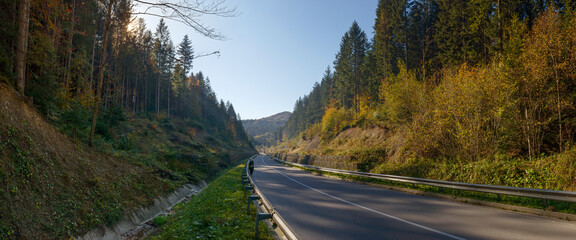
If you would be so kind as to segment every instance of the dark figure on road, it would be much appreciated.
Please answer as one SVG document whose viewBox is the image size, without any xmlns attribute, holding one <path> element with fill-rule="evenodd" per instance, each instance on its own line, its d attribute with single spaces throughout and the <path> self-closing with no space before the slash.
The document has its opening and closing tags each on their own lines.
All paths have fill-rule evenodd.
<svg viewBox="0 0 576 240">
<path fill-rule="evenodd" d="M 248 164 L 249 172 L 249 173 L 251 176 L 254 170 L 254 163 L 252 159 L 251 159 Z"/>
</svg>

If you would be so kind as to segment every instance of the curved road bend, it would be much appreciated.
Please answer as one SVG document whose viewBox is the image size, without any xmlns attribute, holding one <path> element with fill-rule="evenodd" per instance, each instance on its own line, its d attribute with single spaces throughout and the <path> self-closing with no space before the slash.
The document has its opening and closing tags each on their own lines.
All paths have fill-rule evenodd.
<svg viewBox="0 0 576 240">
<path fill-rule="evenodd" d="M 544 218 L 496 209 L 466 204 L 429 197 L 409 194 L 372 186 L 332 179 L 314 175 L 294 168 L 284 166 L 274 161 L 267 156 L 260 155 L 255 158 L 254 180 L 265 196 L 293 229 L 300 239 L 468 239 L 567 239 L 576 240 L 576 223 Z"/>
</svg>

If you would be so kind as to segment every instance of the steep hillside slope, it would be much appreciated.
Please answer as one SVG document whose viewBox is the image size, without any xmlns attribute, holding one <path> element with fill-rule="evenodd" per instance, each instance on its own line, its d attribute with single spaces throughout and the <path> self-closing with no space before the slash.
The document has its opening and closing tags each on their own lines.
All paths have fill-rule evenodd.
<svg viewBox="0 0 576 240">
<path fill-rule="evenodd" d="M 386 139 L 389 134 L 382 128 L 375 127 L 364 129 L 358 127 L 354 127 L 343 131 L 330 141 L 322 141 L 321 136 L 315 135 L 309 139 L 301 139 L 296 146 L 284 146 L 286 150 L 282 150 L 282 146 L 274 151 L 276 152 L 296 153 L 314 155 L 353 155 L 358 152 L 368 149 L 380 149 L 384 148 Z"/>
<path fill-rule="evenodd" d="M 0 238 L 19 238 L 38 239 L 71 236 L 102 224 L 110 224 L 119 219 L 125 208 L 148 203 L 146 199 L 171 190 L 170 185 L 150 173 L 147 169 L 122 161 L 117 161 L 109 156 L 98 153 L 88 148 L 73 142 L 56 130 L 39 115 L 35 109 L 24 102 L 22 97 L 4 85 L 0 85 L 0 150 L 0 232 Z"/>
<path fill-rule="evenodd" d="M 249 136 L 253 138 L 256 145 L 269 145 L 273 139 L 273 134 L 278 131 L 281 127 L 285 125 L 291 114 L 290 112 L 286 111 L 271 116 L 259 119 L 253 120 L 242 120 L 242 123 L 245 129 Z"/>
<path fill-rule="evenodd" d="M 73 141 L 61 133 L 45 120 L 27 100 L 10 87 L 0 83 L 0 239 L 62 239 L 82 234 L 95 227 L 112 224 L 132 209 L 152 203 L 154 197 L 168 193 L 185 182 L 192 182 L 213 177 L 223 168 L 230 166 L 241 155 L 252 154 L 250 148 L 240 143 L 225 142 L 199 129 L 194 128 L 183 122 L 165 120 L 161 122 L 143 119 L 129 118 L 110 131 L 113 141 L 98 140 L 96 145 L 99 152 L 81 143 Z"/>
<path fill-rule="evenodd" d="M 405 139 L 399 134 L 385 128 L 373 126 L 365 128 L 355 127 L 349 128 L 340 132 L 333 138 L 323 138 L 321 134 L 310 131 L 298 137 L 287 140 L 265 150 L 272 155 L 289 161 L 302 162 L 307 161 L 319 166 L 369 172 L 471 183 L 572 191 L 576 190 L 576 147 L 572 147 L 564 152 L 532 159 L 511 156 L 507 154 L 499 154 L 492 158 L 475 161 L 457 161 L 450 159 L 433 159 L 407 155 L 406 150 L 399 147 Z"/>
</svg>

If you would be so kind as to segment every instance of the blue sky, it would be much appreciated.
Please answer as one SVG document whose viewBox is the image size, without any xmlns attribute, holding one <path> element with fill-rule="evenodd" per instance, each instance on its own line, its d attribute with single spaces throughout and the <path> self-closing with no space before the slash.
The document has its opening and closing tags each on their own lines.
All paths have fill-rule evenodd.
<svg viewBox="0 0 576 240">
<path fill-rule="evenodd" d="M 230 101 L 243 119 L 256 119 L 268 116 L 284 111 L 292 111 L 296 100 L 310 92 L 315 82 L 321 81 L 324 72 L 333 62 L 338 51 L 341 38 L 355 19 L 371 40 L 373 33 L 377 0 L 226 0 L 227 5 L 232 7 L 236 6 L 239 16 L 231 18 L 225 18 L 209 16 L 199 19 L 205 24 L 214 27 L 228 38 L 224 41 L 214 40 L 201 36 L 192 29 L 180 23 L 168 20 L 167 24 L 175 46 L 181 42 L 186 33 L 190 36 L 196 55 L 217 51 L 221 52 L 220 56 L 211 56 L 195 59 L 192 72 L 201 71 L 210 78 L 211 84 L 219 99 Z M 147 27 L 154 32 L 158 23 L 158 18 L 145 16 Z"/>
</svg>

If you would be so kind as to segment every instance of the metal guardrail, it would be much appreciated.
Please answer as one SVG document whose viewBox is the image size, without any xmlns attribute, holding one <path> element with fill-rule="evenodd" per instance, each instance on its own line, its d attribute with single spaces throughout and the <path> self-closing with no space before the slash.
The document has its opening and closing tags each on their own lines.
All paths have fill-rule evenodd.
<svg viewBox="0 0 576 240">
<path fill-rule="evenodd" d="M 255 239 L 258 239 L 258 233 L 259 221 L 267 219 L 272 219 L 276 226 L 280 228 L 281 231 L 288 240 L 298 240 L 298 238 L 291 228 L 285 221 L 279 213 L 275 211 L 275 210 L 270 203 L 254 183 L 248 168 L 249 162 L 259 155 L 253 155 L 246 163 L 245 167 L 243 171 L 242 181 L 244 190 L 246 198 L 247 191 L 253 191 L 254 195 L 249 195 L 247 201 L 247 213 L 250 214 L 250 204 L 253 200 L 258 211 L 256 214 Z M 257 204 L 255 200 L 259 201 L 260 205 Z M 262 206 L 262 213 L 260 210 L 260 206 Z"/>
<path fill-rule="evenodd" d="M 492 185 L 476 184 L 428 179 L 411 177 L 361 172 L 328 168 L 314 166 L 289 162 L 274 158 L 270 156 L 273 159 L 279 162 L 290 165 L 317 170 L 318 171 L 362 177 L 385 180 L 397 182 L 408 183 L 432 186 L 443 188 L 488 193 L 514 196 L 535 198 L 545 200 L 552 200 L 568 202 L 576 202 L 576 192 L 528 188 L 513 187 Z"/>
</svg>

